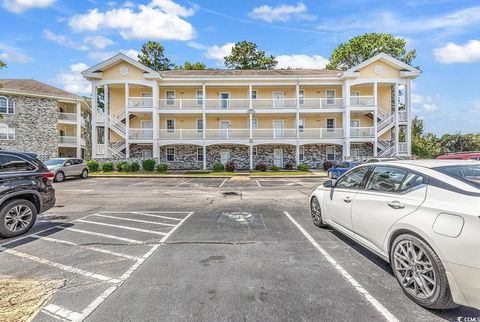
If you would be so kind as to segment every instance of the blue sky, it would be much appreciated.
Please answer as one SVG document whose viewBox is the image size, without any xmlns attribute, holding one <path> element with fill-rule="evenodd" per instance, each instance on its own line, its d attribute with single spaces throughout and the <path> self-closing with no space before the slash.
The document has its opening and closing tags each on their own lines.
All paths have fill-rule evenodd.
<svg viewBox="0 0 480 322">
<path fill-rule="evenodd" d="M 414 94 L 412 98 L 415 113 L 423 118 L 428 131 L 438 134 L 458 132 L 480 132 L 480 2 L 472 0 L 414 0 L 392 1 L 354 0 L 320 1 L 247 1 L 222 1 L 146 0 L 142 1 L 60 0 L 0 0 L 0 58 L 8 63 L 8 68 L 0 70 L 0 78 L 33 78 L 81 94 L 88 94 L 89 85 L 78 72 L 120 51 L 134 56 L 145 40 L 158 40 L 165 46 L 167 55 L 178 65 L 186 60 L 203 62 L 210 67 L 222 67 L 222 58 L 236 41 L 247 40 L 257 43 L 260 48 L 278 57 L 280 67 L 322 68 L 336 45 L 354 36 L 369 32 L 388 32 L 407 40 L 408 48 L 418 50 L 415 64 L 421 67 L 423 74 L 414 83 Z"/>
</svg>

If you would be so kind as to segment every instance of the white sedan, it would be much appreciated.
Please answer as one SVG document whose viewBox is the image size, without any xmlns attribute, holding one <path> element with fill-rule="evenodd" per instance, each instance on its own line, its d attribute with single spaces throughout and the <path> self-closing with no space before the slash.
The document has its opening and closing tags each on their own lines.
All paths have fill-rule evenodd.
<svg viewBox="0 0 480 322">
<path fill-rule="evenodd" d="M 480 163 L 476 161 L 456 161 L 431 160 L 427 161 L 394 161 L 366 164 L 356 167 L 343 175 L 336 181 L 329 180 L 315 190 L 310 197 L 311 214 L 315 225 L 320 227 L 328 225 L 351 238 L 377 254 L 390 263 L 394 274 L 405 294 L 418 304 L 433 309 L 444 309 L 453 308 L 460 304 L 474 307 L 480 310 Z"/>
</svg>

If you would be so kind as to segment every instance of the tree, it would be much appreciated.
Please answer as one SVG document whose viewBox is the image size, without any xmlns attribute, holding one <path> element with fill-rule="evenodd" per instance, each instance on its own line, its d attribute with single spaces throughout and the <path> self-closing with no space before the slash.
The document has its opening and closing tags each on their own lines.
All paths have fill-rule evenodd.
<svg viewBox="0 0 480 322">
<path fill-rule="evenodd" d="M 206 69 L 206 65 L 204 63 L 198 62 L 192 63 L 186 60 L 183 66 L 179 66 L 175 67 L 178 69 L 191 70 L 204 70 Z"/>
<path fill-rule="evenodd" d="M 339 44 L 332 53 L 326 68 L 331 69 L 347 70 L 376 55 L 380 53 L 385 53 L 407 64 L 411 65 L 414 58 L 416 58 L 416 53 L 415 49 L 407 52 L 405 48 L 407 42 L 402 38 L 395 38 L 392 34 L 382 33 L 370 33 L 354 37 L 347 42 Z"/>
<path fill-rule="evenodd" d="M 415 116 L 412 120 L 412 138 L 411 136 L 412 144 L 412 154 L 417 158 L 424 159 L 428 159 L 435 158 L 441 154 L 440 144 L 436 136 L 430 133 L 424 134 L 424 127 L 423 120 Z"/>
<path fill-rule="evenodd" d="M 4 62 L 0 60 L 0 69 L 6 67 L 6 63 L 4 63 Z"/>
<path fill-rule="evenodd" d="M 152 41 L 148 41 L 148 42 L 142 45 L 141 52 L 137 56 L 139 61 L 146 66 L 156 71 L 167 70 L 175 69 L 175 65 L 171 62 L 169 58 L 165 57 L 164 52 L 164 47 L 160 43 Z"/>
<path fill-rule="evenodd" d="M 266 56 L 264 51 L 258 50 L 256 44 L 252 42 L 242 41 L 236 43 L 233 47 L 230 55 L 224 57 L 224 63 L 227 68 L 236 69 L 256 69 L 254 70 L 263 69 L 273 69 L 278 63 L 274 56 Z"/>
</svg>

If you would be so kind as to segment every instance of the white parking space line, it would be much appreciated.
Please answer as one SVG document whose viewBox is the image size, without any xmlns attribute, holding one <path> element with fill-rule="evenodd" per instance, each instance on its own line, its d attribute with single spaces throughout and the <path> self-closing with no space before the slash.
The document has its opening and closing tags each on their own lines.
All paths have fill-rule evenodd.
<svg viewBox="0 0 480 322">
<path fill-rule="evenodd" d="M 64 229 L 67 230 L 90 235 L 103 237 L 108 239 L 112 239 L 121 241 L 134 244 L 144 244 L 144 242 L 127 238 L 111 235 L 102 233 L 98 233 L 84 230 L 75 228 L 74 228 L 69 227 Z"/>
<path fill-rule="evenodd" d="M 102 249 L 94 247 L 82 245 L 80 244 L 64 240 L 57 239 L 49 237 L 44 237 L 36 235 L 30 235 L 31 237 L 46 241 L 55 243 L 68 245 L 97 252 L 107 254 L 114 256 L 126 258 L 132 260 L 138 260 L 141 258 L 137 257 L 128 255 Z"/>
<path fill-rule="evenodd" d="M 114 279 L 100 274 L 89 272 L 82 269 L 76 268 L 71 266 L 58 263 L 42 258 L 32 255 L 31 255 L 11 249 L 0 247 L 0 250 L 4 252 L 15 256 L 46 265 L 62 270 L 98 280 L 113 283 L 118 283 L 119 281 L 118 279 Z"/>
<path fill-rule="evenodd" d="M 153 234 L 165 236 L 166 234 L 167 233 L 155 231 L 137 228 L 127 226 L 111 224 L 104 223 L 87 220 L 85 220 L 81 219 L 83 220 L 77 220 L 77 222 L 79 222 L 91 224 L 117 228 L 135 231 Z"/>
<path fill-rule="evenodd" d="M 48 315 L 57 319 L 72 321 L 76 320 L 80 317 L 80 313 L 71 311 L 61 306 L 60 306 L 53 304 L 48 304 L 41 310 Z"/>
<path fill-rule="evenodd" d="M 223 188 L 222 187 L 226 182 L 228 179 L 224 179 L 224 180 L 220 185 L 218 188 L 221 189 L 219 188 Z"/>
<path fill-rule="evenodd" d="M 255 180 L 258 186 L 258 187 L 262 187 L 259 181 L 257 180 Z"/>
<path fill-rule="evenodd" d="M 136 219 L 121 217 L 107 215 L 101 214 L 95 214 L 94 216 L 102 217 L 107 218 L 122 220 L 136 222 L 152 224 L 157 225 L 161 225 L 166 226 L 173 227 L 175 226 L 174 224 L 170 224 L 158 222 L 149 221 Z"/>
<path fill-rule="evenodd" d="M 158 218 L 167 219 L 172 220 L 181 221 L 182 219 L 171 217 L 160 215 L 156 215 L 148 213 L 135 213 L 137 214 L 145 216 L 148 216 Z"/>
<path fill-rule="evenodd" d="M 126 186 L 127 188 L 130 187 L 138 186 L 144 184 L 152 182 L 157 180 L 157 178 L 153 179 L 147 180 L 140 182 L 139 182 L 132 184 Z"/>
<path fill-rule="evenodd" d="M 185 180 L 180 183 L 177 184 L 172 187 L 173 188 L 177 187 L 183 184 L 188 183 L 194 180 L 196 178 L 192 178 L 192 179 Z"/>
<path fill-rule="evenodd" d="M 322 248 L 316 240 L 287 212 L 283 212 L 287 217 L 300 231 L 306 238 L 326 259 L 356 290 L 360 295 L 364 296 L 367 301 L 389 322 L 398 322 L 399 320 L 378 301 L 365 290 L 362 285 L 357 282 L 344 268 L 340 266 L 330 254 Z"/>
<path fill-rule="evenodd" d="M 194 212 L 190 212 L 187 216 L 180 221 L 177 226 L 176 226 L 165 235 L 160 241 L 162 243 L 166 241 L 166 239 L 168 239 L 170 235 L 180 227 L 193 213 Z"/>
</svg>

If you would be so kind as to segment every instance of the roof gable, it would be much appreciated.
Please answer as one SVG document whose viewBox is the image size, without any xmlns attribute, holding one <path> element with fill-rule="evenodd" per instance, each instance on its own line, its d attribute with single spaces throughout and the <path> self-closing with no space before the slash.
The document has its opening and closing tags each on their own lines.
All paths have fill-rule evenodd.
<svg viewBox="0 0 480 322">
<path fill-rule="evenodd" d="M 403 62 L 384 53 L 380 53 L 372 57 L 353 67 L 346 71 L 348 73 L 356 72 L 363 68 L 364 67 L 369 65 L 376 61 L 380 60 L 391 66 L 396 68 L 400 70 L 405 70 L 412 73 L 420 73 L 420 70 L 409 65 Z"/>
<path fill-rule="evenodd" d="M 83 99 L 83 98 L 72 93 L 66 91 L 46 84 L 32 79 L 0 79 L 2 86 L 0 89 L 0 92 L 12 92 L 20 94 L 27 94 L 41 96 L 48 96 L 57 98 L 74 99 L 74 100 Z"/>
<path fill-rule="evenodd" d="M 154 70 L 142 64 L 136 60 L 122 53 L 116 55 L 90 68 L 86 70 L 81 73 L 84 77 L 89 78 L 100 78 L 103 71 L 123 61 L 132 65 L 138 68 L 143 71 L 150 77 L 160 77 L 158 73 Z"/>
</svg>

